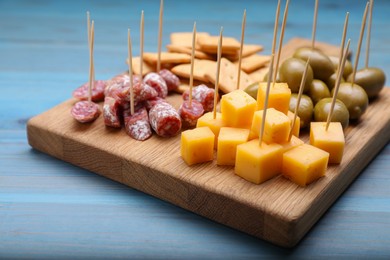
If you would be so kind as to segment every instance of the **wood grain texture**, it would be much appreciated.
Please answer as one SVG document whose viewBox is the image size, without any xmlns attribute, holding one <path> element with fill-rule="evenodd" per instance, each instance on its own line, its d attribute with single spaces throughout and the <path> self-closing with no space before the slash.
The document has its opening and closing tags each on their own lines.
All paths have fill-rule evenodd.
<svg viewBox="0 0 390 260">
<path fill-rule="evenodd" d="M 385 88 L 379 97 L 371 104 L 359 123 L 348 128 L 346 132 L 346 146 L 342 164 L 330 166 L 325 177 L 303 189 L 280 176 L 260 185 L 254 185 L 233 174 L 233 168 L 216 166 L 216 161 L 188 167 L 180 157 L 180 136 L 168 139 L 155 136 L 144 142 L 138 142 L 128 137 L 124 131 L 105 127 L 101 118 L 89 125 L 79 124 L 71 117 L 69 112 L 75 100 L 71 99 L 42 114 L 31 119 L 27 127 L 29 143 L 32 147 L 66 161 L 169 202 L 213 220 L 284 247 L 291 247 L 297 244 L 300 240 L 387 142 L 390 138 L 390 95 L 390 89 Z M 293 44 L 286 45 L 286 53 L 290 53 L 293 48 L 307 44 L 306 40 L 293 39 Z M 181 95 L 169 96 L 169 101 L 178 107 L 181 102 Z M 302 138 L 307 141 L 307 132 Z"/>
</svg>

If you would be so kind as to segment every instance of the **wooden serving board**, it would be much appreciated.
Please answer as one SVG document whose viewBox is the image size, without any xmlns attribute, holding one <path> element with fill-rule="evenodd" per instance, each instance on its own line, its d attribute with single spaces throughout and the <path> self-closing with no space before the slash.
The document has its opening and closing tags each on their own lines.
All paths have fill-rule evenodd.
<svg viewBox="0 0 390 260">
<path fill-rule="evenodd" d="M 142 142 L 136 141 L 126 135 L 125 131 L 105 127 L 102 117 L 90 124 L 79 124 L 70 116 L 70 110 L 75 101 L 71 99 L 29 120 L 27 127 L 28 139 L 30 145 L 38 150 L 154 196 L 213 220 L 284 247 L 291 247 L 297 244 L 323 214 L 359 174 L 362 170 L 387 143 L 390 139 L 390 88 L 385 88 L 377 99 L 372 102 L 358 124 L 349 127 L 346 131 L 346 146 L 343 160 L 340 165 L 329 166 L 326 176 L 304 188 L 299 186 L 280 176 L 259 185 L 252 184 L 235 175 L 232 167 L 217 166 L 216 161 L 195 165 L 190 167 L 186 165 L 180 156 L 180 135 L 173 138 L 161 138 L 155 135 L 149 140 Z M 182 100 L 179 95 L 169 96 L 169 101 L 178 106 Z M 308 42 L 295 39 L 294 45 L 287 45 L 286 50 Z M 307 141 L 309 136 L 305 132 L 302 138 Z M 336 53 L 338 49 L 324 47 Z"/>
</svg>

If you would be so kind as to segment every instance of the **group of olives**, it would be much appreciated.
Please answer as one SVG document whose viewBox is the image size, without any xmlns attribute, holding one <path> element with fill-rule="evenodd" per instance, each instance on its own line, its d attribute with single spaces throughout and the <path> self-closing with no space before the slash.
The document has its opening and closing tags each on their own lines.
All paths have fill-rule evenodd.
<svg viewBox="0 0 390 260">
<path fill-rule="evenodd" d="M 329 57 L 320 50 L 307 47 L 301 47 L 295 51 L 292 57 L 285 60 L 281 65 L 276 78 L 276 82 L 283 82 L 287 83 L 292 92 L 289 106 L 291 111 L 295 111 L 299 89 L 307 60 L 310 57 L 306 80 L 298 111 L 302 128 L 309 126 L 311 121 L 326 121 L 330 110 L 339 62 L 339 58 L 335 57 Z M 365 111 L 368 105 L 370 99 L 375 98 L 384 86 L 385 82 L 385 74 L 381 69 L 371 67 L 362 69 L 356 72 L 354 84 L 352 86 L 352 64 L 347 59 L 344 69 L 332 117 L 332 121 L 341 123 L 344 128 L 348 126 L 350 120 L 357 120 Z M 257 84 L 247 87 L 245 91 L 256 98 L 257 96 Z M 264 80 L 268 80 L 268 75 L 266 75 Z"/>
</svg>

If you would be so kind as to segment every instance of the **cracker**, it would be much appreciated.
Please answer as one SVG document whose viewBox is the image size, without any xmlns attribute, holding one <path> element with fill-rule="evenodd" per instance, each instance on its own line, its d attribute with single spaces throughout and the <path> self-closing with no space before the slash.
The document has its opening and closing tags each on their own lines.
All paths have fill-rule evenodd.
<svg viewBox="0 0 390 260">
<path fill-rule="evenodd" d="M 206 76 L 205 75 L 207 71 L 216 71 L 216 63 L 215 61 L 194 59 L 194 66 L 193 75 L 194 79 L 200 80 L 201 81 L 208 82 L 208 80 Z M 190 78 L 190 71 L 191 65 L 190 63 L 188 64 L 181 64 L 174 67 L 171 70 L 173 73 L 181 77 L 188 78 Z"/>
<path fill-rule="evenodd" d="M 191 32 L 174 32 L 176 33 L 171 33 L 170 37 L 172 45 L 186 47 L 191 49 L 192 47 L 192 41 L 193 33 Z M 210 35 L 206 32 L 198 32 L 196 33 L 197 37 L 209 36 Z"/>
<path fill-rule="evenodd" d="M 183 46 L 170 44 L 166 46 L 166 47 L 169 52 L 176 53 L 183 53 L 191 55 L 192 53 L 192 48 L 190 48 Z M 198 59 L 206 59 L 211 60 L 215 58 L 213 55 L 207 54 L 201 51 L 197 50 L 195 50 L 194 53 L 194 57 Z"/>
<path fill-rule="evenodd" d="M 140 57 L 136 56 L 138 57 L 133 57 L 132 62 L 132 66 L 133 74 L 134 74 L 138 75 L 140 72 Z M 142 74 L 145 75 L 148 73 L 155 71 L 156 71 L 156 67 L 152 65 L 147 63 L 144 60 L 143 65 L 143 69 Z M 128 64 L 128 59 L 126 59 L 126 63 Z"/>
<path fill-rule="evenodd" d="M 219 36 L 200 36 L 196 38 L 199 45 L 199 49 L 204 52 L 209 53 L 216 54 L 218 49 L 218 46 Z M 240 43 L 234 38 L 230 37 L 223 37 L 222 42 L 222 48 L 221 52 L 224 54 L 234 54 L 238 51 L 240 47 Z"/>
<path fill-rule="evenodd" d="M 263 46 L 262 45 L 248 44 L 244 44 L 243 48 L 242 57 L 246 57 L 261 51 L 263 50 Z"/>
<path fill-rule="evenodd" d="M 180 53 L 161 52 L 161 64 L 170 64 L 189 63 L 191 60 L 191 56 L 187 54 L 181 53 Z M 157 53 L 144 53 L 143 55 L 144 61 L 153 65 L 157 64 L 157 60 L 158 56 Z"/>
<path fill-rule="evenodd" d="M 236 89 L 237 81 L 237 75 L 238 67 L 226 58 L 221 58 L 221 62 L 219 78 L 219 88 L 223 93 L 228 93 Z M 244 89 L 250 85 L 254 82 L 248 74 L 241 70 L 239 89 Z M 216 75 L 215 70 L 207 70 L 206 77 L 210 82 L 215 83 L 216 79 Z"/>
<path fill-rule="evenodd" d="M 189 83 L 189 79 L 185 79 L 181 78 L 180 81 L 181 82 L 178 88 L 174 90 L 177 93 L 183 94 L 181 93 L 183 93 L 190 88 Z M 209 82 L 205 82 L 194 80 L 193 83 L 193 87 L 199 86 L 199 85 L 203 84 L 210 88 L 213 88 L 214 90 L 214 86 L 213 84 Z"/>
<path fill-rule="evenodd" d="M 258 69 L 267 65 L 270 61 L 270 59 L 271 57 L 267 55 L 262 55 L 254 54 L 247 57 L 243 58 L 242 59 L 241 69 L 247 73 L 250 73 Z M 238 67 L 238 61 L 234 62 Z"/>
<path fill-rule="evenodd" d="M 254 71 L 249 74 L 253 81 L 258 82 L 264 82 L 264 77 L 269 71 L 269 67 L 267 66 Z"/>
</svg>

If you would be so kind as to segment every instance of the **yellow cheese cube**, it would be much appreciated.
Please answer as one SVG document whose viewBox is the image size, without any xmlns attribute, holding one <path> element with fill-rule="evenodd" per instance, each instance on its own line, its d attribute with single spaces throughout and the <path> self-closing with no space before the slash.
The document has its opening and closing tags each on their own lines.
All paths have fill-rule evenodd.
<svg viewBox="0 0 390 260">
<path fill-rule="evenodd" d="M 271 85 L 268 100 L 268 108 L 274 108 L 279 111 L 283 112 L 284 114 L 288 113 L 291 94 L 291 91 L 287 83 L 271 83 Z M 266 95 L 267 82 L 260 82 L 257 94 L 257 110 L 263 110 L 264 108 L 265 97 Z"/>
<path fill-rule="evenodd" d="M 222 119 L 226 122 L 227 126 L 231 127 L 244 128 L 250 128 L 252 120 L 253 114 L 256 109 L 256 100 L 248 94 L 242 90 L 236 90 L 222 96 L 221 101 L 221 107 Z"/>
<path fill-rule="evenodd" d="M 273 108 L 267 109 L 265 124 L 264 127 L 264 132 L 263 139 L 267 144 L 274 143 L 282 143 L 287 141 L 289 135 L 290 129 L 290 120 L 287 115 Z M 263 110 L 259 110 L 254 113 L 251 129 L 250 139 L 253 139 L 253 137 L 258 137 L 260 132 L 261 124 L 263 116 Z"/>
<path fill-rule="evenodd" d="M 297 116 L 296 119 L 294 126 L 293 130 L 292 128 L 293 134 L 294 136 L 299 137 L 300 129 L 300 118 L 301 117 Z M 288 111 L 287 115 L 289 118 L 291 122 L 291 127 L 292 125 L 292 123 L 294 119 L 294 113 L 290 111 Z"/>
<path fill-rule="evenodd" d="M 322 150 L 311 145 L 306 144 L 302 144 L 284 153 L 283 156 L 282 172 L 283 176 L 284 176 L 300 186 L 305 186 L 325 175 L 327 167 L 329 157 L 329 153 Z"/>
<path fill-rule="evenodd" d="M 297 146 L 304 144 L 304 141 L 293 135 L 291 138 L 292 139 L 288 142 L 280 143 L 281 147 L 282 145 L 283 153 L 284 153 L 296 147 Z"/>
<path fill-rule="evenodd" d="M 312 122 L 310 128 L 310 144 L 319 148 L 329 153 L 330 155 L 329 159 L 329 163 L 333 163 L 338 164 L 342 161 L 343 153 L 345 145 L 345 139 L 343 130 L 342 126 L 340 122 L 331 122 L 329 125 L 328 130 L 326 130 L 326 122 Z"/>
<path fill-rule="evenodd" d="M 249 134 L 249 129 L 237 128 L 226 127 L 222 127 L 219 133 L 218 143 L 217 162 L 218 165 L 234 165 L 236 157 L 236 149 L 237 145 L 247 142 Z"/>
<path fill-rule="evenodd" d="M 201 127 L 190 130 L 182 131 L 181 138 L 181 155 L 184 161 L 189 165 L 210 161 L 212 161 L 214 156 L 214 134 L 209 127 Z"/>
<path fill-rule="evenodd" d="M 206 126 L 209 127 L 214 134 L 215 136 L 215 144 L 214 148 L 217 149 L 218 135 L 219 137 L 220 128 L 226 126 L 226 124 L 222 119 L 221 113 L 217 112 L 216 114 L 216 118 L 214 120 L 213 113 L 214 112 L 208 112 L 201 116 L 197 121 L 197 126 L 195 127 L 202 127 Z"/>
<path fill-rule="evenodd" d="M 258 184 L 262 183 L 268 180 L 281 173 L 282 165 L 282 146 L 278 144 L 274 143 L 269 145 L 263 142 L 261 146 L 259 146 L 259 141 L 257 138 L 246 143 L 241 144 L 237 146 L 237 150 L 235 168 L 235 173 L 239 176 L 253 183 Z"/>
</svg>

